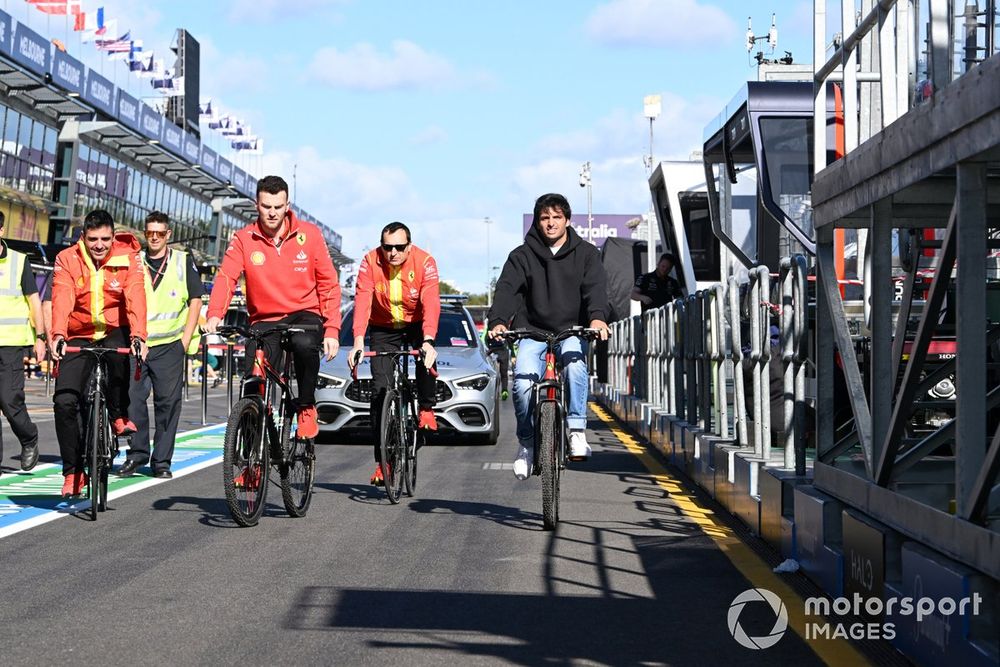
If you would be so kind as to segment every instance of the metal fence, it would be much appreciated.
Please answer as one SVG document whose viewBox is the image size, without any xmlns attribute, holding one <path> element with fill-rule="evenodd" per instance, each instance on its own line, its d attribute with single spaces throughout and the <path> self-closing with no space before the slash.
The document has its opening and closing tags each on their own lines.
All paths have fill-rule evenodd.
<svg viewBox="0 0 1000 667">
<path fill-rule="evenodd" d="M 611 323 L 612 335 L 609 345 L 609 388 L 621 394 L 635 396 L 676 419 L 724 439 L 734 438 L 736 444 L 769 461 L 774 447 L 783 448 L 782 466 L 805 475 L 807 434 L 812 427 L 807 415 L 807 399 L 809 290 L 806 257 L 797 255 L 784 259 L 775 282 L 765 266 L 750 270 L 748 282 L 740 283 L 734 276 L 727 285 L 719 284 L 645 313 Z M 782 438 L 775 443 L 771 425 L 772 361 L 782 364 Z"/>
</svg>

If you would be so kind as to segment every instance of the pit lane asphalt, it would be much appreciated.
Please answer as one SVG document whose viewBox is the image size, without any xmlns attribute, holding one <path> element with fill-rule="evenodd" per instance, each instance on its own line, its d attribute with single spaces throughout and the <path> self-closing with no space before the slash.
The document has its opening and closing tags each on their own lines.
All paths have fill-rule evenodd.
<svg viewBox="0 0 1000 667">
<path fill-rule="evenodd" d="M 555 533 L 542 530 L 539 477 L 517 483 L 509 467 L 516 447 L 510 402 L 502 404 L 501 441 L 494 447 L 431 444 L 421 450 L 417 495 L 394 506 L 367 481 L 373 467 L 369 442 L 319 445 L 315 496 L 307 517 L 293 520 L 284 513 L 277 486 L 270 487 L 267 510 L 256 528 L 238 528 L 228 517 L 218 465 L 120 498 L 95 523 L 75 515 L 0 539 L 0 651 L 4 665 L 265 664 L 407 665 L 476 664 L 821 664 L 815 654 L 791 630 L 772 648 L 756 652 L 737 645 L 727 627 L 727 613 L 733 598 L 751 586 L 693 521 L 684 515 L 641 464 L 593 414 L 589 423 L 594 455 L 588 463 L 576 464 L 563 477 L 561 523 Z M 43 461 L 56 456 L 49 400 L 36 391 L 28 399 L 42 433 Z M 749 635 L 766 635 L 775 620 L 765 605 L 749 605 L 739 620 Z M 182 431 L 201 424 L 195 387 L 182 418 Z M 211 392 L 210 423 L 224 420 L 225 394 L 222 388 Z M 17 447 L 5 423 L 6 466 L 17 466 Z"/>
</svg>

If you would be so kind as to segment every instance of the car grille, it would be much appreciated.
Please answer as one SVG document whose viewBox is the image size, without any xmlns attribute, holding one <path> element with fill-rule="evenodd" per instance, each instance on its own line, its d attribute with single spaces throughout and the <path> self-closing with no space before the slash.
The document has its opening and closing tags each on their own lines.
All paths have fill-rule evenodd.
<svg viewBox="0 0 1000 667">
<path fill-rule="evenodd" d="M 345 394 L 348 399 L 356 402 L 369 403 L 371 400 L 373 380 L 369 379 L 359 379 L 351 382 L 345 390 Z M 435 401 L 439 403 L 452 399 L 453 395 L 447 384 L 440 380 L 436 380 Z"/>
</svg>

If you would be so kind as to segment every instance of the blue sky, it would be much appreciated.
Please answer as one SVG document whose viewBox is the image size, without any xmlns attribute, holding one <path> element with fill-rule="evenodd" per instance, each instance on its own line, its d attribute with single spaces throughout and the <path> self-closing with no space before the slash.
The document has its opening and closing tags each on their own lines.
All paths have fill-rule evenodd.
<svg viewBox="0 0 1000 667">
<path fill-rule="evenodd" d="M 700 146 L 702 128 L 756 71 L 749 63 L 744 38 L 748 13 L 758 34 L 766 34 L 772 12 L 778 13 L 779 51 L 792 50 L 797 63 L 811 61 L 811 0 L 776 0 L 767 3 L 726 0 L 571 0 L 484 2 L 469 0 L 146 0 L 142 2 L 84 0 L 85 10 L 104 5 L 106 16 L 162 54 L 178 26 L 188 28 L 202 45 L 202 97 L 246 119 L 265 142 L 265 156 L 247 165 L 255 172 L 279 173 L 290 180 L 296 164 L 296 202 L 344 235 L 344 252 L 356 258 L 378 242 L 378 232 L 388 221 L 401 220 L 412 226 L 414 242 L 437 256 L 442 277 L 469 291 L 484 291 L 490 265 L 499 265 L 521 238 L 521 217 L 540 193 L 555 191 L 568 195 L 576 216 L 586 217 L 586 192 L 578 185 L 580 165 L 589 160 L 593 166 L 594 213 L 642 213 L 650 206 L 642 157 L 648 150 L 648 122 L 641 116 L 644 95 L 663 95 L 663 115 L 654 123 L 654 153 L 658 159 L 683 159 Z M 31 26 L 38 31 L 62 38 L 61 22 L 32 11 Z M 70 38 L 69 51 L 89 64 L 99 62 L 93 47 Z M 107 63 L 103 72 L 121 84 L 129 77 L 121 64 Z M 6 10 L 20 20 L 29 12 L 20 0 L 5 0 Z M 135 80 L 128 89 L 149 97 L 145 82 Z M 483 218 L 491 218 L 489 263 Z"/>
</svg>

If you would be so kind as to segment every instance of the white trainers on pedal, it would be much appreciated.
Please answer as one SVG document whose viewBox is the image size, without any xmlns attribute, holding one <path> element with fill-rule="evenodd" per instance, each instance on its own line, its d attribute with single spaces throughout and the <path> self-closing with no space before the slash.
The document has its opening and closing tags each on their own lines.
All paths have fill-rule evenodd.
<svg viewBox="0 0 1000 667">
<path fill-rule="evenodd" d="M 521 445 L 513 464 L 513 468 L 514 474 L 517 479 L 522 481 L 527 479 L 530 475 L 533 464 L 533 452 L 532 448 Z"/>
<path fill-rule="evenodd" d="M 581 461 L 589 459 L 591 455 L 591 448 L 586 439 L 586 432 L 582 430 L 575 430 L 570 432 L 570 446 L 569 459 L 575 461 Z"/>
</svg>

